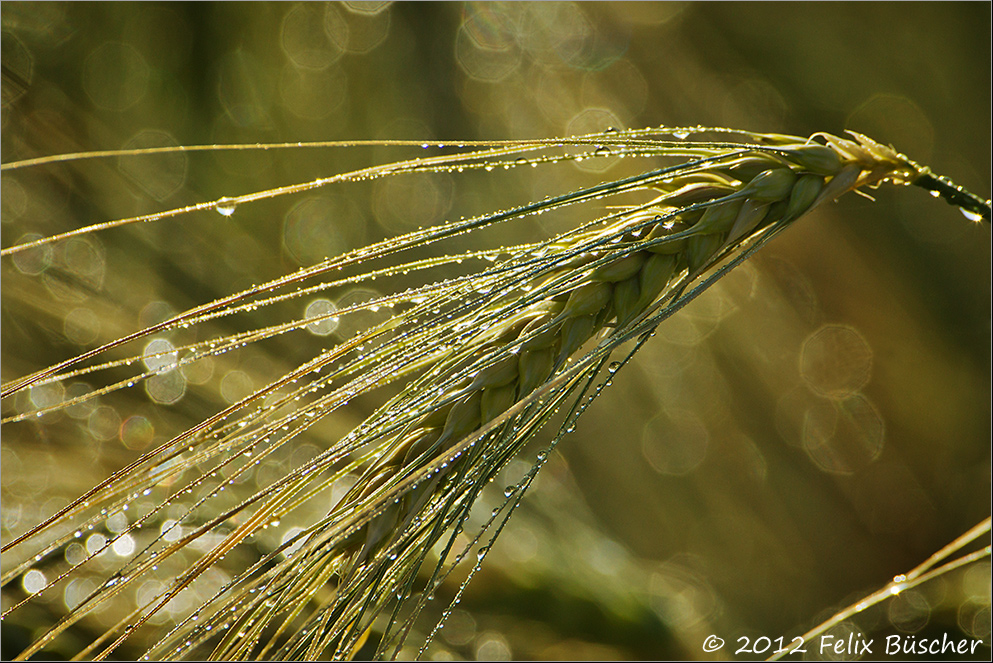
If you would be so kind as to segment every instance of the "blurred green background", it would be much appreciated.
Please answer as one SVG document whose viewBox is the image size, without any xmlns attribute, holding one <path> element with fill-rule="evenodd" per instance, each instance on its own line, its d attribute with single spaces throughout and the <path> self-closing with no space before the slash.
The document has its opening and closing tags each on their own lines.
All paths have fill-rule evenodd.
<svg viewBox="0 0 993 663">
<path fill-rule="evenodd" d="M 990 513 L 990 234 L 921 190 L 888 188 L 817 210 L 663 326 L 562 443 L 431 651 L 429 658 L 732 658 L 739 637 L 792 637 L 919 563 Z M 990 194 L 990 3 L 980 3 L 58 3 L 2 3 L 2 162 L 58 153 L 164 145 L 381 138 L 439 140 L 555 137 L 619 127 L 698 124 L 802 135 L 853 129 L 889 145 L 984 197 Z M 570 163 L 520 172 L 422 175 L 337 187 L 252 205 L 227 218 L 206 212 L 76 239 L 2 260 L 2 379 L 6 382 L 207 301 L 377 239 L 449 219 L 509 206 L 647 166 L 627 160 L 604 167 Z M 178 382 L 128 392 L 42 421 L 4 426 L 2 453 L 3 538 L 22 531 L 140 453 L 318 352 L 328 341 L 312 335 L 307 341 L 239 351 Z M 87 161 L 2 174 L 2 246 L 99 222 L 283 185 L 415 155 L 420 148 L 357 148 L 191 154 Z M 947 576 L 856 617 L 853 625 L 867 633 L 981 638 L 980 659 L 990 652 L 990 566 L 987 562 Z M 19 650 L 27 634 L 77 601 L 67 592 L 4 624 L 4 658 Z M 496 230 L 484 239 L 492 245 L 536 239 L 557 230 L 548 222 Z M 4 416 L 67 397 L 72 385 L 34 392 L 4 406 Z M 328 422 L 323 432 L 338 435 L 370 411 L 355 408 L 354 419 Z M 725 648 L 707 655 L 700 646 L 709 633 L 725 639 Z M 316 436 L 306 444 L 316 450 L 332 440 Z M 337 305 L 363 293 L 341 292 Z M 533 453 L 507 472 L 522 472 Z"/>
</svg>

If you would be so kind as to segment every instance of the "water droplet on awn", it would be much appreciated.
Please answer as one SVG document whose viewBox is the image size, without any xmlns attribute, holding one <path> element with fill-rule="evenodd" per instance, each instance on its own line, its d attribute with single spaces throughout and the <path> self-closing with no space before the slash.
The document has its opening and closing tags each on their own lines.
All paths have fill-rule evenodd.
<svg viewBox="0 0 993 663">
<path fill-rule="evenodd" d="M 234 198 L 224 197 L 215 202 L 215 208 L 217 212 L 223 216 L 231 216 L 235 211 L 237 203 Z"/>
</svg>

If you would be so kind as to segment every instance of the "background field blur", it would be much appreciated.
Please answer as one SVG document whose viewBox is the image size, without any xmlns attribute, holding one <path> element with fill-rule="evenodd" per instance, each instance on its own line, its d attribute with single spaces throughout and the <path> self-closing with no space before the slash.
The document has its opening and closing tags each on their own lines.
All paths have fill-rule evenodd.
<svg viewBox="0 0 993 663">
<path fill-rule="evenodd" d="M 920 190 L 888 188 L 817 210 L 665 325 L 561 444 L 429 654 L 432 658 L 727 658 L 741 636 L 791 637 L 920 562 L 990 513 L 990 232 Z M 551 137 L 622 127 L 699 124 L 804 135 L 853 129 L 888 144 L 983 197 L 990 195 L 990 3 L 978 3 L 60 3 L 2 3 L 2 162 L 58 153 L 164 145 L 378 138 L 452 140 Z M 6 382 L 199 304 L 384 237 L 451 219 L 505 207 L 649 167 L 644 161 L 619 160 L 484 173 L 419 175 L 334 187 L 245 207 L 228 218 L 210 212 L 82 237 L 2 260 L 2 380 Z M 232 354 L 197 369 L 40 421 L 4 426 L 2 451 L 3 539 L 49 515 L 111 471 L 348 334 L 343 326 Z M 425 153 L 417 147 L 207 153 L 97 160 L 2 174 L 2 246 L 95 223 L 269 188 Z M 990 567 L 988 562 L 954 573 L 857 616 L 852 627 L 868 633 L 982 638 L 990 652 Z M 36 626 L 64 614 L 80 597 L 68 591 L 4 624 L 3 657 L 17 653 Z M 537 239 L 579 220 L 563 217 L 498 229 L 469 241 L 494 246 Z M 308 458 L 370 412 L 371 402 L 325 425 L 294 453 Z M 5 407 L 3 416 L 63 399 L 79 386 L 33 390 Z M 338 307 L 368 295 L 369 287 L 332 295 Z M 711 632 L 729 643 L 713 655 L 700 649 Z"/>
</svg>

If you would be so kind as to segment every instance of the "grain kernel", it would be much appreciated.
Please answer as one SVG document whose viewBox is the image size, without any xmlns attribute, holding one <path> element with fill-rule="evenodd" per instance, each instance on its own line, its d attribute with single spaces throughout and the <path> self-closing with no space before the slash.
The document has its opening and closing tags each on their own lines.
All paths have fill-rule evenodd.
<svg viewBox="0 0 993 663">
<path fill-rule="evenodd" d="M 730 229 L 738 215 L 743 203 L 743 199 L 737 199 L 714 205 L 706 209 L 698 223 L 693 226 L 693 230 L 701 234 L 716 233 L 724 233 Z"/>
<path fill-rule="evenodd" d="M 597 313 L 611 301 L 613 287 L 606 283 L 589 283 L 574 290 L 570 295 L 561 316 L 567 318 Z"/>
<path fill-rule="evenodd" d="M 783 199 L 788 197 L 797 179 L 796 175 L 786 167 L 765 171 L 756 176 L 742 191 L 745 196 L 759 201 L 772 202 Z"/>
<path fill-rule="evenodd" d="M 801 176 L 798 180 L 791 193 L 788 204 L 784 214 L 788 218 L 792 219 L 806 212 L 817 198 L 824 186 L 824 181 L 823 177 L 808 174 Z"/>
<path fill-rule="evenodd" d="M 616 282 L 623 281 L 638 273 L 646 258 L 646 254 L 642 252 L 635 252 L 596 268 L 590 275 L 591 280 L 595 281 Z"/>
</svg>

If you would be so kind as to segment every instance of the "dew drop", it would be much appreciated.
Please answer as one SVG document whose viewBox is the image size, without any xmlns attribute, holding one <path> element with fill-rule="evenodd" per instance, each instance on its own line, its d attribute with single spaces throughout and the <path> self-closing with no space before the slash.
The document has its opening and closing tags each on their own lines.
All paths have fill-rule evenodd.
<svg viewBox="0 0 993 663">
<path fill-rule="evenodd" d="M 232 215 L 235 211 L 237 204 L 233 198 L 227 197 L 221 197 L 215 204 L 215 210 L 223 216 L 228 217 Z"/>
</svg>

